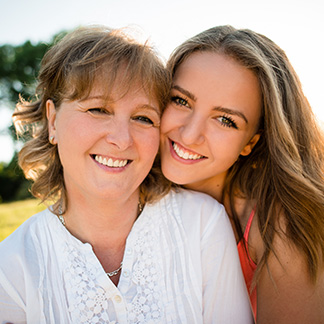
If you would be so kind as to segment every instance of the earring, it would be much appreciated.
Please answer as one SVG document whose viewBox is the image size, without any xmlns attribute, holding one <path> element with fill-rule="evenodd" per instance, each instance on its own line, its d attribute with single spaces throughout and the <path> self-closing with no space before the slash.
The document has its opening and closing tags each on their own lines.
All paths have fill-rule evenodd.
<svg viewBox="0 0 324 324">
<path fill-rule="evenodd" d="M 54 136 L 50 136 L 49 139 L 50 144 L 54 145 Z"/>
</svg>

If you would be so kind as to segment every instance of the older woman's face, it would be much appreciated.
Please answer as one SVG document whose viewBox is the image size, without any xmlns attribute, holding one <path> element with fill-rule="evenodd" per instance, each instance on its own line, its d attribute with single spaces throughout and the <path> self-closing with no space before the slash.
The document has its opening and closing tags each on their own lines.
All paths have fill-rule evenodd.
<svg viewBox="0 0 324 324">
<path fill-rule="evenodd" d="M 235 162 L 240 155 L 248 155 L 260 136 L 256 134 L 261 113 L 261 94 L 256 76 L 249 70 L 232 59 L 225 56 L 209 52 L 193 54 L 182 63 L 177 70 L 174 77 L 170 103 L 164 112 L 161 123 L 161 144 L 162 170 L 167 178 L 179 184 L 183 184 L 193 189 L 201 188 L 208 184 L 214 186 L 223 183 L 228 170 Z"/>
<path fill-rule="evenodd" d="M 100 197 L 107 199 L 125 199 L 136 191 L 149 172 L 158 151 L 159 141 L 160 109 L 157 102 L 149 99 L 143 90 L 133 87 L 126 95 L 121 98 L 112 91 L 113 98 L 109 98 L 109 102 L 104 100 L 104 94 L 99 86 L 95 86 L 86 100 L 64 101 L 57 111 L 51 101 L 47 101 L 47 106 L 49 125 L 49 134 L 55 137 L 64 173 L 65 183 L 69 197 L 91 198 Z"/>
</svg>

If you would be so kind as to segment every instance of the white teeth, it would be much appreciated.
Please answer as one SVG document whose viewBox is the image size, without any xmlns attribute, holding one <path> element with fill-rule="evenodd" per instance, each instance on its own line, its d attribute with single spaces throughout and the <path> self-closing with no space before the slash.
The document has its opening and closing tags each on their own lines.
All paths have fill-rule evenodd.
<svg viewBox="0 0 324 324">
<path fill-rule="evenodd" d="M 127 163 L 128 160 L 114 160 L 111 158 L 110 157 L 107 161 L 107 158 L 103 158 L 102 156 L 96 155 L 95 158 L 95 160 L 101 164 L 111 167 L 117 168 L 118 167 L 124 167 Z"/>
<path fill-rule="evenodd" d="M 189 154 L 187 151 L 182 157 L 182 158 L 187 159 L 188 159 L 189 155 Z"/>
<path fill-rule="evenodd" d="M 185 156 L 184 155 L 184 153 L 181 149 L 178 151 L 178 155 L 181 157 Z"/>
<path fill-rule="evenodd" d="M 186 160 L 195 160 L 203 158 L 203 156 L 201 155 L 196 154 L 192 154 L 188 152 L 185 152 L 181 149 L 179 147 L 176 143 L 173 143 L 173 147 L 175 152 L 176 152 L 178 156 Z"/>
</svg>

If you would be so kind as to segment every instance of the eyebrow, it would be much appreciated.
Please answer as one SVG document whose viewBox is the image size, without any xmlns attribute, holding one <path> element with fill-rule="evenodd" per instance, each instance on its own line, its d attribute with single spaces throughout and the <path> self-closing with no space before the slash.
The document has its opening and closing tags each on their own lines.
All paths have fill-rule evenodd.
<svg viewBox="0 0 324 324">
<path fill-rule="evenodd" d="M 229 108 L 221 107 L 217 107 L 213 108 L 213 110 L 222 112 L 226 113 L 230 115 L 235 115 L 243 119 L 246 123 L 247 125 L 248 123 L 248 121 L 245 115 L 239 111 L 238 110 L 234 110 Z"/>
<path fill-rule="evenodd" d="M 245 115 L 241 112 L 237 110 L 232 109 L 219 106 L 213 108 L 214 111 L 218 111 L 226 113 L 231 115 L 235 115 L 241 118 L 248 124 L 248 120 Z M 197 101 L 197 98 L 189 91 L 185 89 L 184 89 L 178 85 L 172 85 L 172 89 L 178 90 L 180 92 L 195 102 Z"/>
<path fill-rule="evenodd" d="M 136 109 L 137 110 L 151 110 L 155 112 L 160 116 L 161 115 L 161 111 L 157 108 L 154 106 L 147 104 L 141 105 L 141 104 L 137 106 Z"/>
<path fill-rule="evenodd" d="M 156 112 L 160 117 L 161 113 L 160 109 L 159 109 L 153 105 L 147 104 L 140 104 L 136 106 L 136 110 L 144 109 L 145 110 L 152 110 Z M 109 102 L 110 98 L 108 96 L 108 98 L 102 95 L 97 95 L 99 96 L 90 96 L 84 99 L 81 99 L 80 102 L 82 102 L 94 100 L 102 100 L 106 102 Z"/>
<path fill-rule="evenodd" d="M 102 100 L 109 101 L 110 98 L 108 96 L 108 98 L 102 95 L 98 95 L 96 96 L 89 96 L 79 100 L 81 102 L 93 100 L 99 100 L 97 99 Z"/>
<path fill-rule="evenodd" d="M 197 99 L 192 93 L 187 90 L 186 90 L 181 87 L 177 85 L 172 85 L 172 89 L 175 89 L 182 93 L 192 100 L 196 102 L 197 100 Z"/>
</svg>

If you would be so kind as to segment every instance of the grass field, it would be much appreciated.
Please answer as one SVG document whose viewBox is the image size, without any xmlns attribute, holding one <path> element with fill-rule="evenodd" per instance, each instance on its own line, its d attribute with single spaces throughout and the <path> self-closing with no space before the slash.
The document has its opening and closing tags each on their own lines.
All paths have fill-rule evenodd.
<svg viewBox="0 0 324 324">
<path fill-rule="evenodd" d="M 4 203 L 0 204 L 0 241 L 1 241 L 14 231 L 17 227 L 34 214 L 46 208 L 43 204 L 40 204 L 41 201 L 34 199 L 27 200 L 9 203 Z"/>
</svg>

